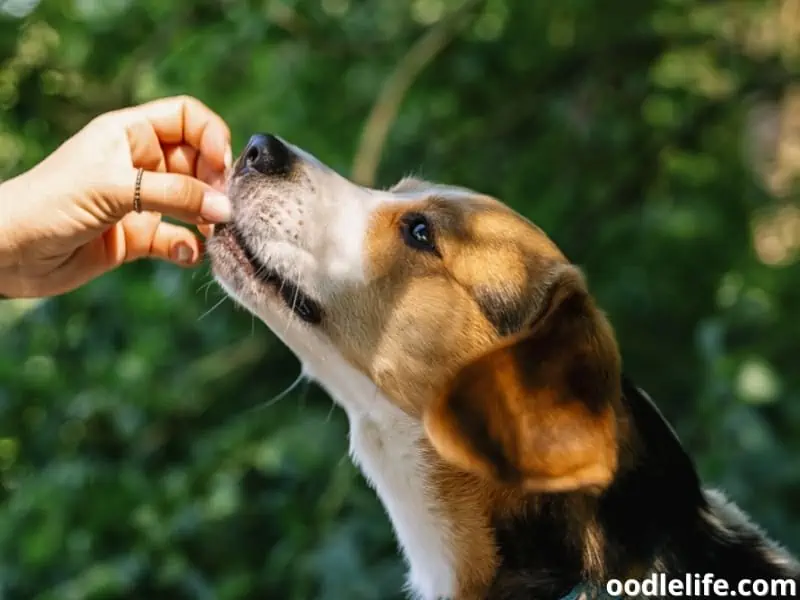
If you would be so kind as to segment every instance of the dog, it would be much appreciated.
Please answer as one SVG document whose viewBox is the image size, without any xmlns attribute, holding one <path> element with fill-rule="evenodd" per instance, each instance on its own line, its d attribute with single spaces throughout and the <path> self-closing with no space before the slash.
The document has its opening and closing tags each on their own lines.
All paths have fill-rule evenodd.
<svg viewBox="0 0 800 600">
<path fill-rule="evenodd" d="M 609 580 L 645 579 L 651 575 L 680 579 L 706 573 L 733 586 L 744 580 L 782 580 L 788 591 L 773 590 L 759 597 L 784 597 L 800 578 L 799 563 L 720 493 L 702 486 L 691 459 L 651 399 L 623 373 L 618 345 L 611 324 L 590 295 L 584 276 L 540 229 L 493 197 L 463 188 L 406 177 L 388 191 L 356 186 L 305 151 L 272 134 L 254 134 L 230 171 L 228 189 L 235 210 L 232 223 L 217 228 L 206 244 L 214 276 L 228 295 L 262 320 L 300 359 L 305 376 L 319 383 L 345 411 L 350 425 L 350 455 L 382 502 L 407 564 L 407 591 L 419 600 L 549 599 L 607 596 Z"/>
</svg>

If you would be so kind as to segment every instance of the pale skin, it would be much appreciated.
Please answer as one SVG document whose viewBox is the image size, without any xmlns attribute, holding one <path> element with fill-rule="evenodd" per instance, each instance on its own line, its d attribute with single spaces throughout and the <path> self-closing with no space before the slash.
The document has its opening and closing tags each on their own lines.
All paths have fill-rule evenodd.
<svg viewBox="0 0 800 600">
<path fill-rule="evenodd" d="M 145 258 L 163 259 L 188 268 L 202 261 L 203 239 L 189 228 L 164 221 L 161 216 L 169 216 L 196 227 L 206 236 L 214 224 L 230 220 L 230 200 L 221 192 L 226 170 L 231 164 L 230 130 L 222 119 L 197 99 L 186 97 L 164 99 L 98 116 L 34 168 L 0 184 L 0 295 L 13 298 L 55 296 L 71 291 L 127 262 Z M 138 168 L 144 169 L 141 185 L 141 213 L 134 212 L 134 190 Z"/>
</svg>

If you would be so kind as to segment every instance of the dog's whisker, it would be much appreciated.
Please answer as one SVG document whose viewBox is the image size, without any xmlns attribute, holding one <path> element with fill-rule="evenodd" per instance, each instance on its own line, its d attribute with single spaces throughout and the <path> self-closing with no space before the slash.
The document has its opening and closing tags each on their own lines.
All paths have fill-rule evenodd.
<svg viewBox="0 0 800 600">
<path fill-rule="evenodd" d="M 215 310 L 220 306 L 228 299 L 227 296 L 223 296 L 220 300 L 198 318 L 198 322 L 199 321 L 211 314 Z"/>
<path fill-rule="evenodd" d="M 284 335 L 288 334 L 290 329 L 293 324 L 296 317 L 296 304 L 299 292 L 299 285 L 295 285 L 293 299 L 292 299 L 290 315 L 287 321 L 286 327 L 284 331 Z M 296 275 L 293 277 L 298 278 L 296 277 L 300 275 L 297 269 L 295 269 Z"/>
<path fill-rule="evenodd" d="M 305 379 L 306 384 L 301 394 L 298 399 L 298 412 L 306 408 L 307 400 L 310 389 L 311 389 L 312 381 L 306 374 Z"/>
<path fill-rule="evenodd" d="M 326 417 L 325 422 L 329 423 L 332 417 L 332 415 L 336 406 L 335 401 L 334 403 L 332 399 L 331 401 L 331 405 Z"/>
<path fill-rule="evenodd" d="M 204 294 L 204 301 L 208 303 L 208 294 L 212 287 L 215 282 L 212 278 L 198 289 L 198 293 L 203 292 Z"/>
<path fill-rule="evenodd" d="M 283 399 L 298 387 L 302 383 L 307 379 L 306 373 L 301 370 L 301 372 L 295 380 L 285 389 L 270 399 L 244 411 L 241 415 L 248 415 L 254 412 L 261 411 L 274 405 Z"/>
</svg>

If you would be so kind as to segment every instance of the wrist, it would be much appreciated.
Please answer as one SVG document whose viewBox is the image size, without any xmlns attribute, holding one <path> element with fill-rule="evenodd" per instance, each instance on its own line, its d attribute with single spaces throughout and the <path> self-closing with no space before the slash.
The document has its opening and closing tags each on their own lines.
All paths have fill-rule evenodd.
<svg viewBox="0 0 800 600">
<path fill-rule="evenodd" d="M 19 192 L 21 175 L 14 178 L 0 182 L 0 267 L 4 267 L 16 262 L 15 258 L 17 253 L 17 245 L 14 232 L 15 228 L 14 207 L 21 199 Z"/>
<path fill-rule="evenodd" d="M 17 293 L 20 268 L 20 252 L 17 237 L 17 230 L 14 207 L 24 196 L 19 195 L 20 179 L 21 175 L 12 179 L 0 182 L 0 297 L 15 297 Z"/>
</svg>

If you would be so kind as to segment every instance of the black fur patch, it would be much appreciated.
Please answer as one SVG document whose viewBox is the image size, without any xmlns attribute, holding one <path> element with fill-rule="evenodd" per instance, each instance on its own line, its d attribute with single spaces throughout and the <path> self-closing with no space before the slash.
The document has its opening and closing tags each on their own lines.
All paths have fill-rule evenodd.
<svg viewBox="0 0 800 600">
<path fill-rule="evenodd" d="M 604 494 L 594 500 L 579 493 L 541 494 L 531 500 L 529 513 L 495 520 L 495 536 L 502 562 L 487 600 L 558 600 L 579 585 L 595 585 L 604 590 L 605 580 L 587 580 L 581 545 L 574 532 L 586 527 L 574 508 L 578 501 L 594 503 L 595 520 L 604 536 L 603 568 L 607 578 L 627 579 L 640 569 L 657 571 L 671 578 L 684 578 L 686 573 L 712 573 L 732 586 L 742 579 L 800 579 L 800 571 L 787 560 L 785 565 L 758 529 L 745 525 L 727 525 L 719 516 L 708 518 L 712 512 L 693 464 L 673 430 L 647 395 L 623 377 L 623 401 L 638 437 L 637 460 L 618 475 Z"/>
<path fill-rule="evenodd" d="M 525 321 L 528 314 L 522 301 L 522 297 L 509 291 L 503 292 L 487 289 L 480 289 L 475 294 L 475 298 L 479 306 L 489 322 L 493 325 L 500 336 L 506 336 L 520 331 L 525 325 Z"/>
</svg>

